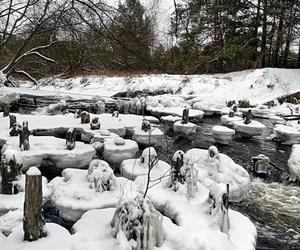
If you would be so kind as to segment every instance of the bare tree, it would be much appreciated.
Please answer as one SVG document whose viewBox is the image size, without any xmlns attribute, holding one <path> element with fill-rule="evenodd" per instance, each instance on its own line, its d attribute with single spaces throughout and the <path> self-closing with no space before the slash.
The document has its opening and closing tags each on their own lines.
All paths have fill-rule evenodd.
<svg viewBox="0 0 300 250">
<path fill-rule="evenodd" d="M 0 83 L 9 84 L 14 85 L 10 77 L 16 74 L 21 75 L 38 85 L 37 80 L 27 72 L 24 70 L 20 69 L 22 63 L 30 57 L 34 57 L 49 63 L 54 63 L 55 61 L 42 53 L 44 51 L 50 47 L 55 41 L 54 36 L 51 36 L 50 41 L 44 45 L 36 45 L 32 47 L 31 43 L 35 36 L 42 33 L 49 32 L 54 32 L 58 27 L 60 18 L 66 11 L 69 5 L 68 1 L 63 1 L 59 2 L 52 0 L 31 0 L 21 1 L 11 0 L 7 1 L 1 1 L 0 18 L 7 20 L 0 27 L 0 56 L 2 51 L 12 39 L 21 41 L 18 46 L 9 59 L 9 62 L 0 71 Z"/>
</svg>

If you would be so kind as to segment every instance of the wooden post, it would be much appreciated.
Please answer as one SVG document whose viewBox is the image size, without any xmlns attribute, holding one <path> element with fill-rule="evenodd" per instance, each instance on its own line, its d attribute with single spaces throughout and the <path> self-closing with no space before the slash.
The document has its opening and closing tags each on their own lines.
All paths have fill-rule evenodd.
<svg viewBox="0 0 300 250">
<path fill-rule="evenodd" d="M 3 117 L 5 117 L 9 115 L 9 104 L 5 102 L 2 104 Z"/>
<path fill-rule="evenodd" d="M 15 183 L 17 181 L 19 174 L 20 176 L 22 166 L 22 162 L 20 154 L 18 151 L 11 149 L 7 149 L 3 154 L 1 158 L 1 163 L 0 167 L 2 179 L 1 185 L 3 194 L 15 194 L 19 192 L 18 187 Z"/>
<path fill-rule="evenodd" d="M 14 115 L 9 114 L 9 119 L 10 123 L 9 124 L 9 128 L 12 128 L 15 123 L 17 123 L 16 116 Z"/>
<path fill-rule="evenodd" d="M 91 130 L 99 130 L 101 125 L 100 120 L 99 122 L 99 117 L 95 117 L 93 118 L 92 119 L 92 123 L 91 121 L 90 126 Z"/>
<path fill-rule="evenodd" d="M 67 130 L 66 139 L 66 146 L 68 150 L 70 150 L 74 149 L 75 145 L 76 135 L 76 129 L 74 128 L 69 128 L 68 132 Z"/>
<path fill-rule="evenodd" d="M 183 110 L 182 120 L 182 124 L 187 124 L 189 121 L 189 110 L 190 109 L 186 108 Z"/>
<path fill-rule="evenodd" d="M 19 132 L 19 145 L 20 149 L 26 151 L 30 149 L 29 138 L 30 132 L 28 128 L 28 121 L 23 121 L 23 125 Z"/>
<path fill-rule="evenodd" d="M 89 124 L 90 122 L 90 114 L 88 112 L 84 111 L 81 113 L 81 124 Z"/>
<path fill-rule="evenodd" d="M 42 215 L 42 203 L 43 199 L 42 190 L 42 177 L 41 173 L 37 167 L 31 167 L 26 173 L 25 195 L 24 210 L 23 226 L 24 236 L 24 240 L 29 241 L 34 241 L 44 236 L 44 223 Z"/>
<path fill-rule="evenodd" d="M 253 117 L 252 110 L 251 112 L 250 108 L 246 114 L 245 121 L 244 119 L 244 124 L 250 124 Z"/>
</svg>

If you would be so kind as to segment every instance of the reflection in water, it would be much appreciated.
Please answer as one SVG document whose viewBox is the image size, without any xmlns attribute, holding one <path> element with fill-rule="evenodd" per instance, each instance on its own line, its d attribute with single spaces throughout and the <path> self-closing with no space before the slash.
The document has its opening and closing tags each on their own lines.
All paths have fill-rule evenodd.
<svg viewBox="0 0 300 250">
<path fill-rule="evenodd" d="M 252 185 L 252 190 L 247 195 L 242 202 L 230 205 L 232 208 L 241 212 L 250 218 L 256 225 L 258 233 L 257 249 L 300 249 L 300 187 L 291 185 L 285 186 L 279 183 L 266 183 L 259 179 L 254 179 Z M 191 136 L 190 140 L 175 135 L 171 137 L 166 137 L 163 142 L 163 147 L 158 152 L 161 159 L 170 163 L 170 159 L 175 151 L 180 149 L 184 151 L 193 148 L 201 148 L 208 149 L 209 146 L 213 145 L 217 146 L 220 152 L 226 154 L 230 157 L 237 163 L 244 167 L 251 165 L 251 157 L 264 154 L 270 158 L 272 163 L 284 170 L 288 171 L 287 163 L 291 150 L 291 146 L 282 145 L 271 140 L 272 126 L 268 120 L 258 119 L 267 126 L 265 133 L 261 136 L 250 139 L 236 136 L 230 145 L 220 145 L 215 143 L 212 137 L 211 130 L 212 126 L 221 124 L 219 118 L 205 118 L 203 122 L 199 124 L 199 128 L 196 135 Z M 170 134 L 169 127 L 161 126 L 165 133 Z"/>
</svg>

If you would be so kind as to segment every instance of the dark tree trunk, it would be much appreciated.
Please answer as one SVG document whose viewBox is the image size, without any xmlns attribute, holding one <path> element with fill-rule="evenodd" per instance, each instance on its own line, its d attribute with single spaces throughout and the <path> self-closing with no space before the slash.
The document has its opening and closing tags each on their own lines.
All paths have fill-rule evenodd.
<svg viewBox="0 0 300 250">
<path fill-rule="evenodd" d="M 300 68 L 300 42 L 299 40 L 298 54 L 297 67 L 298 68 Z"/>
<path fill-rule="evenodd" d="M 261 50 L 261 66 L 263 69 L 266 65 L 266 52 L 267 34 L 267 12 L 266 14 L 267 8 L 267 0 L 264 0 L 263 3 L 263 18 L 262 33 Z"/>
<path fill-rule="evenodd" d="M 284 22 L 283 18 L 284 14 L 284 9 L 282 5 L 283 5 L 282 0 L 280 3 L 281 6 L 279 6 L 281 9 L 279 22 L 277 30 L 277 36 L 275 46 L 275 48 L 273 60 L 274 67 L 278 67 L 279 65 L 279 54 L 280 48 L 282 44 L 283 34 L 283 26 Z"/>
<path fill-rule="evenodd" d="M 15 123 L 17 122 L 16 117 L 15 115 L 11 115 L 10 113 L 9 118 L 9 122 L 10 120 L 9 127 L 10 128 L 12 128 Z"/>
<path fill-rule="evenodd" d="M 34 241 L 44 236 L 44 232 L 43 227 L 44 227 L 44 223 L 42 215 L 42 203 L 43 199 L 42 192 L 42 177 L 38 169 L 33 167 L 28 170 L 26 174 L 25 198 L 24 207 L 24 215 L 23 224 L 24 236 L 24 240 L 29 241 Z M 31 173 L 32 170 L 35 173 Z"/>
<path fill-rule="evenodd" d="M 30 149 L 29 138 L 30 132 L 28 128 L 28 121 L 25 121 L 24 120 L 23 125 L 20 131 L 19 132 L 19 145 L 20 149 L 26 151 Z"/>
<path fill-rule="evenodd" d="M 6 157 L 6 153 L 4 152 L 1 158 L 1 166 L 0 170 L 1 170 L 2 181 L 1 185 L 3 194 L 15 194 L 19 192 L 18 187 L 14 184 L 21 172 L 22 164 L 18 162 L 17 161 L 15 154 L 12 159 Z"/>
</svg>

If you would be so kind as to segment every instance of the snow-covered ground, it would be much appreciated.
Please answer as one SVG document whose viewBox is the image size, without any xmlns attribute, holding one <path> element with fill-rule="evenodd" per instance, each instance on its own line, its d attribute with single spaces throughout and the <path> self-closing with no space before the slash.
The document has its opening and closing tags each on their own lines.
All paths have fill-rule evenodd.
<svg viewBox="0 0 300 250">
<path fill-rule="evenodd" d="M 144 75 L 129 77 L 82 76 L 68 79 L 43 79 L 40 81 L 41 85 L 40 90 L 36 91 L 32 88 L 30 90 L 30 83 L 22 84 L 20 89 L 3 88 L 7 91 L 17 91 L 35 93 L 42 95 L 47 93 L 56 94 L 80 96 L 86 98 L 91 98 L 96 95 L 103 96 L 110 96 L 119 92 L 128 91 L 167 91 L 181 98 L 189 96 L 190 102 L 195 103 L 199 102 L 203 106 L 224 107 L 226 101 L 233 100 L 249 100 L 252 105 L 260 104 L 283 95 L 294 93 L 300 91 L 300 69 L 284 69 L 267 68 L 263 69 L 249 70 L 224 74 L 200 75 L 169 75 L 165 74 L 151 75 Z"/>
</svg>

